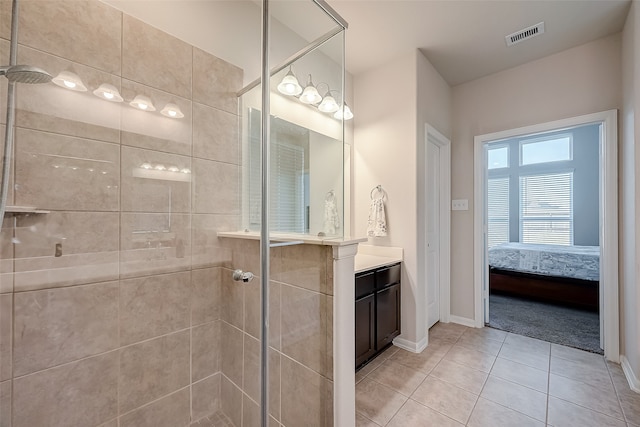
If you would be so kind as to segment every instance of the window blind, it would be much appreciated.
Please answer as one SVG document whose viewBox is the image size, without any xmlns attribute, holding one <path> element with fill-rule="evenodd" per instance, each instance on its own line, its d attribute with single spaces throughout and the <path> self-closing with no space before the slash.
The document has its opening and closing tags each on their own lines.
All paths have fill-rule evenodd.
<svg viewBox="0 0 640 427">
<path fill-rule="evenodd" d="M 276 231 L 295 232 L 304 233 L 304 151 L 303 147 L 281 143 L 274 143 L 271 149 L 271 181 L 270 185 L 271 195 L 271 230 Z"/>
<path fill-rule="evenodd" d="M 524 243 L 531 243 L 573 245 L 573 172 L 566 173 L 555 173 L 524 176 L 520 176 L 520 241 Z"/>
<path fill-rule="evenodd" d="M 488 201 L 487 205 L 488 209 L 488 213 L 487 217 L 488 221 L 488 247 L 490 248 L 499 244 L 504 243 L 509 241 L 509 177 L 488 179 Z"/>
</svg>

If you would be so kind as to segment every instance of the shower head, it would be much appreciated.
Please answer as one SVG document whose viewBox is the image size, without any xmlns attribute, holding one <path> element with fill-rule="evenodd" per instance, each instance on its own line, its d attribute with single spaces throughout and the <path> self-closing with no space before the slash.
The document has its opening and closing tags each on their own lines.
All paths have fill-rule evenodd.
<svg viewBox="0 0 640 427">
<path fill-rule="evenodd" d="M 0 67 L 0 75 L 4 75 L 9 81 L 18 83 L 37 84 L 51 82 L 52 77 L 49 73 L 37 67 L 28 65 L 15 65 L 13 66 L 4 66 Z"/>
</svg>

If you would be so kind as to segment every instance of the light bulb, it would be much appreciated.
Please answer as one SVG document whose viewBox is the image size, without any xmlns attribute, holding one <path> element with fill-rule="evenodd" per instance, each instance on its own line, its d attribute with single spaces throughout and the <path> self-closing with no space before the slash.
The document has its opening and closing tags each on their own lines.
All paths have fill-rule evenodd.
<svg viewBox="0 0 640 427">
<path fill-rule="evenodd" d="M 168 117 L 173 118 L 183 118 L 184 116 L 178 105 L 172 103 L 168 103 L 161 111 L 161 114 Z"/>
<path fill-rule="evenodd" d="M 159 164 L 154 167 L 155 170 L 163 171 L 167 169 L 166 168 L 164 165 L 160 164 Z"/>
<path fill-rule="evenodd" d="M 348 106 L 345 102 L 342 107 L 341 107 L 335 112 L 334 117 L 335 118 L 339 120 L 349 120 L 353 118 L 353 114 Z"/>
<path fill-rule="evenodd" d="M 277 87 L 278 91 L 286 95 L 293 96 L 297 96 L 302 92 L 302 88 L 299 83 L 297 79 L 293 73 L 291 67 L 290 67 L 289 71 L 283 78 L 281 82 Z"/>
<path fill-rule="evenodd" d="M 137 95 L 130 103 L 130 105 L 134 107 L 143 111 L 154 111 L 156 110 L 151 100 L 147 97 L 143 95 Z"/>
<path fill-rule="evenodd" d="M 326 113 L 333 113 L 339 110 L 339 106 L 336 102 L 334 98 L 330 95 L 330 91 L 329 90 L 318 107 L 319 110 Z"/>
<path fill-rule="evenodd" d="M 63 88 L 75 91 L 79 91 L 83 92 L 88 90 L 78 75 L 69 71 L 62 71 L 54 78 L 52 80 L 53 83 Z"/>
<path fill-rule="evenodd" d="M 112 102 L 122 102 L 123 100 L 118 90 L 115 86 L 106 83 L 102 83 L 97 89 L 93 91 L 93 94 L 98 97 Z"/>
<path fill-rule="evenodd" d="M 313 84 L 312 79 L 310 74 L 309 76 L 308 83 L 300 97 L 300 101 L 306 104 L 315 104 L 321 101 L 322 98 Z"/>
<path fill-rule="evenodd" d="M 178 167 L 174 166 L 170 166 L 168 169 L 168 171 L 173 172 L 178 172 L 181 170 Z"/>
</svg>

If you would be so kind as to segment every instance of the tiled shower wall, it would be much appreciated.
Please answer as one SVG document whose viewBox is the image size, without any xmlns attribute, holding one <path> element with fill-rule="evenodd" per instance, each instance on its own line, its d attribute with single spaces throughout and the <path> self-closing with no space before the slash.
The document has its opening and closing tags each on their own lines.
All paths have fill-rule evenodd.
<svg viewBox="0 0 640 427">
<path fill-rule="evenodd" d="M 3 223 L 0 254 L 0 427 L 46 426 L 171 427 L 184 426 L 219 409 L 227 382 L 220 370 L 229 360 L 221 357 L 220 336 L 227 340 L 227 323 L 221 320 L 222 281 L 230 276 L 231 250 L 221 247 L 215 232 L 238 229 L 239 189 L 237 91 L 242 85 L 242 70 L 97 1 L 27 1 L 21 1 L 18 63 L 37 65 L 54 76 L 64 69 L 78 74 L 90 90 L 76 93 L 51 84 L 18 86 L 16 143 L 9 205 L 34 206 L 51 212 L 47 214 L 6 216 Z M 144 163 L 191 170 L 178 180 L 139 178 L 133 174 Z M 1 0 L 0 5 L 0 63 L 8 63 L 11 1 Z M 110 103 L 91 94 L 102 83 L 110 83 L 119 89 L 126 102 Z M 158 111 L 145 113 L 127 105 L 137 93 L 151 97 Z M 178 105 L 186 117 L 176 120 L 158 113 L 168 101 Z M 1 80 L 0 114 L 4 136 L 6 79 Z M 54 256 L 58 244 L 63 256 Z"/>
<path fill-rule="evenodd" d="M 16 148 L 9 203 L 49 210 L 50 214 L 7 216 L 3 223 L 0 251 L 0 427 L 95 427 L 182 427 L 220 409 L 238 426 L 259 426 L 259 278 L 243 285 L 230 281 L 233 268 L 260 272 L 257 241 L 216 238 L 216 231 L 239 228 L 239 171 L 237 99 L 235 94 L 242 82 L 242 70 L 97 1 L 21 1 L 19 63 L 35 64 L 55 75 L 64 69 L 80 75 L 90 91 L 77 93 L 50 84 L 18 87 Z M 333 281 L 332 252 L 329 246 L 308 245 L 273 249 L 271 264 L 270 410 L 273 426 L 332 426 L 332 333 Z M 159 111 L 168 101 L 179 105 L 185 116 L 181 121 L 98 99 L 90 92 L 105 81 L 117 87 L 127 102 L 139 93 L 150 97 Z M 191 169 L 190 180 L 157 180 L 135 177 L 133 171 L 145 163 Z M 0 62 L 8 64 L 10 1 L 0 0 Z M 5 120 L 6 79 L 0 80 L 0 124 Z M 62 256 L 55 256 L 56 243 L 61 245 Z"/>
</svg>

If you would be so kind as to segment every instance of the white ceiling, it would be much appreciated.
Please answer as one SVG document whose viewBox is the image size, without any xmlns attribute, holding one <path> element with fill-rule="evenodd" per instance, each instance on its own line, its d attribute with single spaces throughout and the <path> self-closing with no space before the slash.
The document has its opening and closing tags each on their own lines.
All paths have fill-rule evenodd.
<svg viewBox="0 0 640 427">
<path fill-rule="evenodd" d="M 506 69 L 621 31 L 631 0 L 449 0 L 445 1 L 425 0 L 329 0 L 329 4 L 350 24 L 346 36 L 346 67 L 351 74 L 357 75 L 416 49 L 420 49 L 449 84 L 453 86 Z M 544 34 L 510 47 L 506 46 L 504 36 L 540 22 L 545 21 Z M 305 29 L 293 28 L 301 35 Z"/>
</svg>

